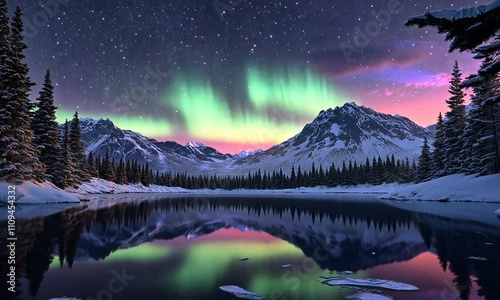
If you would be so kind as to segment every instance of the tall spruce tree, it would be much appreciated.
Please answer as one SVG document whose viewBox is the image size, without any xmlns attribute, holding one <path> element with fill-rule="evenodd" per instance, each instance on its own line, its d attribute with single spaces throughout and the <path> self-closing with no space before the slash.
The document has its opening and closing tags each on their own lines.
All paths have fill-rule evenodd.
<svg viewBox="0 0 500 300">
<path fill-rule="evenodd" d="M 500 172 L 500 104 L 494 100 L 500 96 L 500 77 L 499 73 L 485 72 L 480 71 L 479 74 L 475 74 L 468 77 L 468 79 L 463 82 L 461 86 L 472 87 L 474 92 L 471 98 L 472 101 L 468 116 L 468 121 L 463 138 L 465 143 L 462 156 L 465 158 L 463 162 L 463 172 L 471 173 L 478 173 L 485 175 Z M 493 52 L 490 47 L 476 49 L 475 59 L 483 59 L 480 70 L 487 70 L 491 69 L 494 62 L 500 55 L 500 36 L 496 38 L 498 44 Z"/>
<path fill-rule="evenodd" d="M 78 112 L 75 112 L 74 116 L 71 123 L 69 138 L 70 138 L 70 146 L 75 165 L 77 169 L 76 172 L 76 176 L 78 183 L 89 181 L 91 177 L 88 169 L 87 158 L 85 153 L 81 135 L 81 131 L 80 127 L 79 122 Z"/>
<path fill-rule="evenodd" d="M 16 169 L 15 164 L 8 159 L 8 152 L 10 145 L 15 142 L 10 124 L 12 111 L 7 109 L 7 104 L 10 101 L 12 92 L 11 85 L 12 78 L 14 78 L 13 62 L 12 60 L 14 56 L 10 44 L 10 31 L 7 4 L 5 0 L 0 0 L 0 179 L 3 180 L 6 176 L 10 176 Z"/>
<path fill-rule="evenodd" d="M 12 182 L 21 182 L 27 180 L 44 181 L 44 168 L 38 159 L 38 150 L 33 146 L 34 134 L 30 126 L 31 120 L 31 110 L 32 106 L 29 100 L 29 94 L 33 85 L 28 75 L 29 69 L 24 62 L 26 45 L 24 44 L 22 14 L 19 7 L 15 10 L 10 31 L 8 27 L 7 7 L 5 1 L 0 1 L 0 53 L 0 120 L 0 165 L 0 179 Z"/>
<path fill-rule="evenodd" d="M 102 163 L 102 167 L 99 171 L 99 173 L 102 179 L 110 181 L 114 181 L 115 179 L 114 168 L 111 161 L 109 151 L 109 149 L 106 149 L 106 151 L 104 159 Z"/>
<path fill-rule="evenodd" d="M 447 155 L 445 146 L 446 138 L 443 126 L 443 118 L 441 113 L 439 113 L 436 129 L 435 138 L 433 144 L 434 151 L 433 151 L 431 156 L 432 158 L 432 177 L 439 177 L 443 175 L 444 169 L 444 162 Z"/>
<path fill-rule="evenodd" d="M 47 70 L 44 81 L 43 87 L 37 100 L 37 109 L 34 113 L 31 126 L 35 136 L 33 143 L 39 152 L 39 161 L 44 164 L 46 171 L 46 179 L 53 181 L 52 180 L 59 166 L 60 144 L 60 137 L 61 135 L 58 124 L 56 121 L 56 111 L 57 107 L 54 104 L 53 86 L 51 80 L 50 71 Z"/>
<path fill-rule="evenodd" d="M 417 171 L 417 181 L 421 182 L 426 180 L 430 177 L 431 173 L 431 164 L 432 164 L 431 160 L 431 156 L 430 147 L 429 147 L 427 138 L 425 138 L 422 147 L 421 156 L 420 154 L 419 161 Z"/>
<path fill-rule="evenodd" d="M 63 136 L 61 141 L 60 154 L 59 166 L 54 174 L 53 179 L 54 184 L 61 188 L 71 187 L 75 186 L 77 181 L 75 177 L 75 167 L 74 160 L 72 156 L 72 152 L 70 146 L 69 131 L 69 127 L 67 119 L 64 126 Z"/>
<path fill-rule="evenodd" d="M 99 177 L 98 166 L 96 165 L 96 161 L 93 156 L 93 152 L 91 150 L 90 152 L 87 159 L 87 164 L 89 169 L 89 173 L 91 176 L 92 177 L 97 178 Z"/>
<path fill-rule="evenodd" d="M 461 156 L 461 151 L 464 145 L 461 137 L 464 131 L 467 121 L 465 106 L 465 95 L 460 84 L 462 81 L 462 74 L 457 61 L 455 61 L 450 82 L 449 94 L 451 94 L 450 98 L 446 101 L 450 110 L 446 114 L 447 120 L 444 121 L 443 125 L 445 136 L 446 157 L 444 163 L 444 175 L 451 174 L 460 172 L 463 158 Z"/>
</svg>

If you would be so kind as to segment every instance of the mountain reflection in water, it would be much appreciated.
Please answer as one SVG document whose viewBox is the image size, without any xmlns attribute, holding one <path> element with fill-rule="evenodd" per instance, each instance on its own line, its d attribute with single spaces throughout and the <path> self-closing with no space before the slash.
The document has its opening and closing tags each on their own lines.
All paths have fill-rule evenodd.
<svg viewBox="0 0 500 300">
<path fill-rule="evenodd" d="M 45 281 L 44 276 L 58 269 L 72 270 L 63 274 L 66 279 L 78 273 L 91 272 L 92 266 L 84 263 L 93 261 L 115 263 L 118 270 L 121 262 L 132 264 L 136 258 L 142 263 L 160 258 L 177 247 L 184 250 L 197 245 L 204 245 L 197 253 L 196 261 L 200 269 L 207 271 L 200 265 L 207 264 L 223 270 L 220 255 L 231 257 L 225 263 L 226 273 L 234 272 L 226 265 L 235 263 L 237 268 L 259 263 L 258 257 L 273 256 L 276 261 L 281 254 L 296 258 L 301 271 L 296 274 L 299 281 L 312 281 L 311 286 L 331 291 L 335 289 L 321 284 L 317 274 L 346 271 L 358 272 L 359 276 L 387 275 L 390 269 L 399 268 L 398 262 L 407 262 L 406 268 L 410 268 L 412 260 L 418 259 L 428 265 L 439 264 L 443 276 L 434 274 L 441 282 L 436 283 L 437 289 L 420 286 L 420 294 L 387 293 L 403 299 L 500 299 L 500 229 L 478 223 L 471 224 L 422 213 L 414 213 L 387 206 L 376 201 L 321 201 L 310 199 L 244 198 L 195 198 L 191 197 L 129 203 L 118 203 L 109 207 L 96 209 L 79 206 L 50 216 L 19 220 L 17 224 L 17 296 L 7 295 L 11 299 L 44 299 L 48 295 L 57 294 L 56 288 L 67 295 L 71 289 L 65 290 L 56 284 L 54 275 Z M 145 285 L 133 288 L 122 294 L 114 295 L 113 299 L 137 299 L 136 294 L 148 295 L 148 299 L 164 299 L 166 295 L 160 295 L 154 290 L 160 287 Z M 206 288 L 218 294 L 206 295 L 206 299 L 223 299 L 217 285 L 220 280 L 215 274 L 206 274 Z M 190 252 L 161 267 L 171 273 L 192 269 L 180 263 Z M 80 289 L 88 294 L 79 297 L 95 297 L 99 290 L 97 274 L 95 281 Z M 267 272 L 266 281 L 273 282 L 285 281 L 275 272 L 292 272 L 283 268 Z M 260 288 L 253 276 L 243 271 L 238 275 L 240 282 L 253 282 L 253 286 Z M 196 296 L 196 291 L 171 290 L 172 294 L 187 299 Z M 7 270 L 7 247 L 1 246 L 1 270 Z M 0 225 L 0 235 L 5 236 L 7 226 L 5 222 Z M 251 253 L 247 262 L 243 253 L 238 261 L 238 252 Z M 151 267 L 152 276 L 159 277 L 159 271 Z M 2 291 L 7 290 L 6 280 L 1 280 Z M 280 260 L 275 263 L 279 267 L 289 261 Z M 424 274 L 407 274 L 416 277 L 432 276 Z M 43 297 L 38 293 L 46 286 Z M 223 242 L 239 240 L 237 244 Z M 288 286 L 294 283 L 290 275 Z M 446 272 L 453 276 L 447 281 Z"/>
</svg>

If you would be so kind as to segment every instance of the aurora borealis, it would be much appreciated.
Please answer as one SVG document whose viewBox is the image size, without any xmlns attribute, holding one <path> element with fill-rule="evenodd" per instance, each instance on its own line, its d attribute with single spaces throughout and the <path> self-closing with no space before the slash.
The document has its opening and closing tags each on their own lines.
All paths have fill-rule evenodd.
<svg viewBox="0 0 500 300">
<path fill-rule="evenodd" d="M 8 3 L 11 12 L 19 4 L 25 13 L 27 44 L 27 62 L 31 69 L 30 77 L 39 85 L 33 88 L 32 99 L 36 99 L 45 70 L 50 68 L 56 87 L 56 102 L 59 106 L 58 120 L 62 122 L 77 110 L 81 117 L 110 118 L 119 128 L 135 130 L 151 138 L 181 142 L 199 141 L 225 152 L 233 153 L 267 147 L 283 141 L 296 134 L 322 110 L 352 101 L 385 113 L 405 115 L 421 125 L 434 124 L 437 114 L 446 110 L 448 80 L 453 62 L 458 59 L 465 76 L 475 71 L 478 63 L 467 53 L 448 53 L 445 38 L 432 29 L 407 28 L 402 25 L 411 16 L 430 10 L 465 7 L 470 5 L 487 4 L 489 0 L 471 1 L 399 1 L 398 8 L 365 44 L 347 57 L 342 47 L 357 45 L 356 35 L 376 20 L 375 16 L 397 0 L 370 2 L 358 0 L 339 3 L 323 0 L 310 2 L 242 1 L 221 16 L 210 1 L 96 1 L 53 1 L 56 6 L 34 1 L 13 0 Z"/>
</svg>

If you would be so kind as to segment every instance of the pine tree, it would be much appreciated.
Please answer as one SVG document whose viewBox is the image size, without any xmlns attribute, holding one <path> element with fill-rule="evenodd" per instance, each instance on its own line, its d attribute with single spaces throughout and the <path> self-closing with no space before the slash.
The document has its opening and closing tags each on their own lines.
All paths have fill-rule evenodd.
<svg viewBox="0 0 500 300">
<path fill-rule="evenodd" d="M 419 162 L 417 170 L 417 180 L 420 182 L 427 180 L 430 177 L 431 173 L 431 155 L 430 148 L 428 144 L 427 138 L 425 138 L 424 141 L 422 148 L 421 154 L 419 158 Z"/>
<path fill-rule="evenodd" d="M 29 94 L 33 85 L 28 75 L 29 69 L 24 62 L 26 45 L 24 44 L 22 15 L 21 10 L 17 7 L 12 22 L 12 31 L 9 31 L 6 1 L 0 1 L 0 119 L 0 179 L 11 182 L 21 182 L 27 180 L 44 180 L 44 168 L 38 159 L 38 150 L 33 146 L 34 134 L 30 127 L 31 117 L 30 111 L 32 106 L 29 100 Z"/>
<path fill-rule="evenodd" d="M 433 151 L 431 156 L 432 160 L 432 177 L 439 177 L 443 174 L 444 166 L 444 162 L 447 155 L 445 147 L 445 138 L 446 138 L 443 126 L 443 118 L 441 113 L 439 113 L 436 129 L 435 138 L 433 144 L 434 151 Z"/>
<path fill-rule="evenodd" d="M 444 174 L 452 174 L 457 173 L 461 170 L 461 166 L 463 158 L 459 155 L 464 145 L 461 137 L 465 129 L 467 123 L 465 105 L 465 95 L 460 84 L 462 81 L 462 75 L 458 63 L 456 60 L 453 69 L 449 92 L 452 96 L 446 101 L 450 110 L 450 111 L 446 113 L 447 119 L 443 124 L 445 139 L 446 157 L 444 163 Z"/>
<path fill-rule="evenodd" d="M 89 173 L 91 176 L 92 177 L 97 178 L 99 177 L 98 166 L 96 165 L 96 161 L 93 156 L 93 152 L 91 150 L 90 152 L 87 159 L 87 164 L 89 169 Z"/>
<path fill-rule="evenodd" d="M 72 154 L 76 168 L 76 177 L 78 183 L 89 181 L 91 177 L 89 173 L 86 156 L 82 140 L 80 127 L 79 122 L 78 112 L 75 112 L 74 116 L 71 123 L 70 134 L 70 146 Z"/>
<path fill-rule="evenodd" d="M 474 87 L 474 95 L 472 99 L 472 108 L 468 118 L 469 124 L 463 136 L 466 144 L 462 149 L 461 155 L 464 162 L 461 170 L 471 173 L 479 172 L 485 174 L 500 172 L 500 134 L 498 130 L 500 126 L 500 82 L 499 77 L 500 67 L 500 37 L 498 31 L 498 24 L 500 20 L 499 8 L 495 5 L 482 6 L 479 14 L 478 7 L 461 9 L 443 14 L 439 11 L 426 13 L 409 19 L 405 25 L 410 26 L 416 25 L 420 27 L 429 26 L 437 27 L 439 33 L 446 34 L 446 40 L 451 40 L 449 51 L 474 51 L 476 59 L 483 59 L 483 63 L 477 74 L 470 77 L 462 83 L 460 87 Z M 482 130 L 483 125 L 489 129 Z M 454 18 L 448 18 L 451 14 Z M 484 152 L 484 148 L 489 149 Z"/>
<path fill-rule="evenodd" d="M 99 173 L 102 179 L 109 181 L 114 181 L 115 179 L 115 175 L 113 169 L 114 169 L 111 161 L 109 153 L 109 149 L 106 149 L 106 151 L 104 159 L 102 163 L 102 167 Z"/>
<path fill-rule="evenodd" d="M 480 74 L 471 75 L 468 79 L 463 82 L 461 86 L 473 87 L 473 91 L 471 107 L 468 116 L 468 122 L 463 137 L 465 144 L 461 154 L 464 158 L 462 171 L 470 174 L 477 173 L 484 175 L 500 172 L 500 104 L 490 100 L 500 96 L 500 77 L 499 73 L 480 72 Z M 498 46 L 496 51 L 479 51 L 474 58 L 479 59 L 484 59 L 480 70 L 490 70 L 496 56 L 500 56 L 500 46 Z M 500 45 L 500 36 L 497 39 Z"/>
<path fill-rule="evenodd" d="M 35 135 L 33 143 L 39 152 L 39 161 L 44 164 L 46 171 L 46 179 L 51 180 L 56 172 L 59 164 L 60 145 L 59 143 L 61 135 L 58 124 L 56 121 L 56 111 L 57 107 L 54 104 L 53 86 L 51 80 L 50 71 L 47 70 L 44 82 L 43 87 L 37 100 L 37 109 L 34 113 L 31 127 Z"/>
<path fill-rule="evenodd" d="M 59 165 L 54 175 L 53 180 L 54 184 L 61 188 L 74 187 L 76 183 L 75 172 L 75 167 L 70 146 L 69 133 L 69 128 L 68 121 L 66 120 L 64 128 L 62 140 L 61 139 L 60 156 Z"/>
<path fill-rule="evenodd" d="M 116 174 L 116 183 L 121 184 L 128 184 L 127 176 L 125 166 L 125 162 L 124 164 L 123 159 L 120 159 L 117 170 Z"/>
</svg>

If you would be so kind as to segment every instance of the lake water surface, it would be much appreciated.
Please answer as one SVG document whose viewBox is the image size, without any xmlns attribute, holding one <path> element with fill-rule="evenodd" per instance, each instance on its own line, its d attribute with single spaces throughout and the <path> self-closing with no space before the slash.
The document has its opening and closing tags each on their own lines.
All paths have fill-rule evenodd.
<svg viewBox="0 0 500 300">
<path fill-rule="evenodd" d="M 321 276 L 388 279 L 418 286 L 419 291 L 394 291 L 382 289 L 371 291 L 399 299 L 422 300 L 479 299 L 500 300 L 500 219 L 497 227 L 478 222 L 450 219 L 427 213 L 418 213 L 389 206 L 371 196 L 356 197 L 332 196 L 333 200 L 251 197 L 214 197 L 190 197 L 128 202 L 117 201 L 104 207 L 90 208 L 83 204 L 49 216 L 21 219 L 17 223 L 18 244 L 17 248 L 18 292 L 16 297 L 7 292 L 3 276 L 1 296 L 7 299 L 47 299 L 64 296 L 89 299 L 238 299 L 233 295 L 220 290 L 219 286 L 236 285 L 269 299 L 340 299 L 360 292 L 358 288 L 325 285 Z M 2 277 L 7 266 L 6 247 L 2 246 Z M 7 225 L 2 221 L 0 232 L 4 237 Z"/>
</svg>

